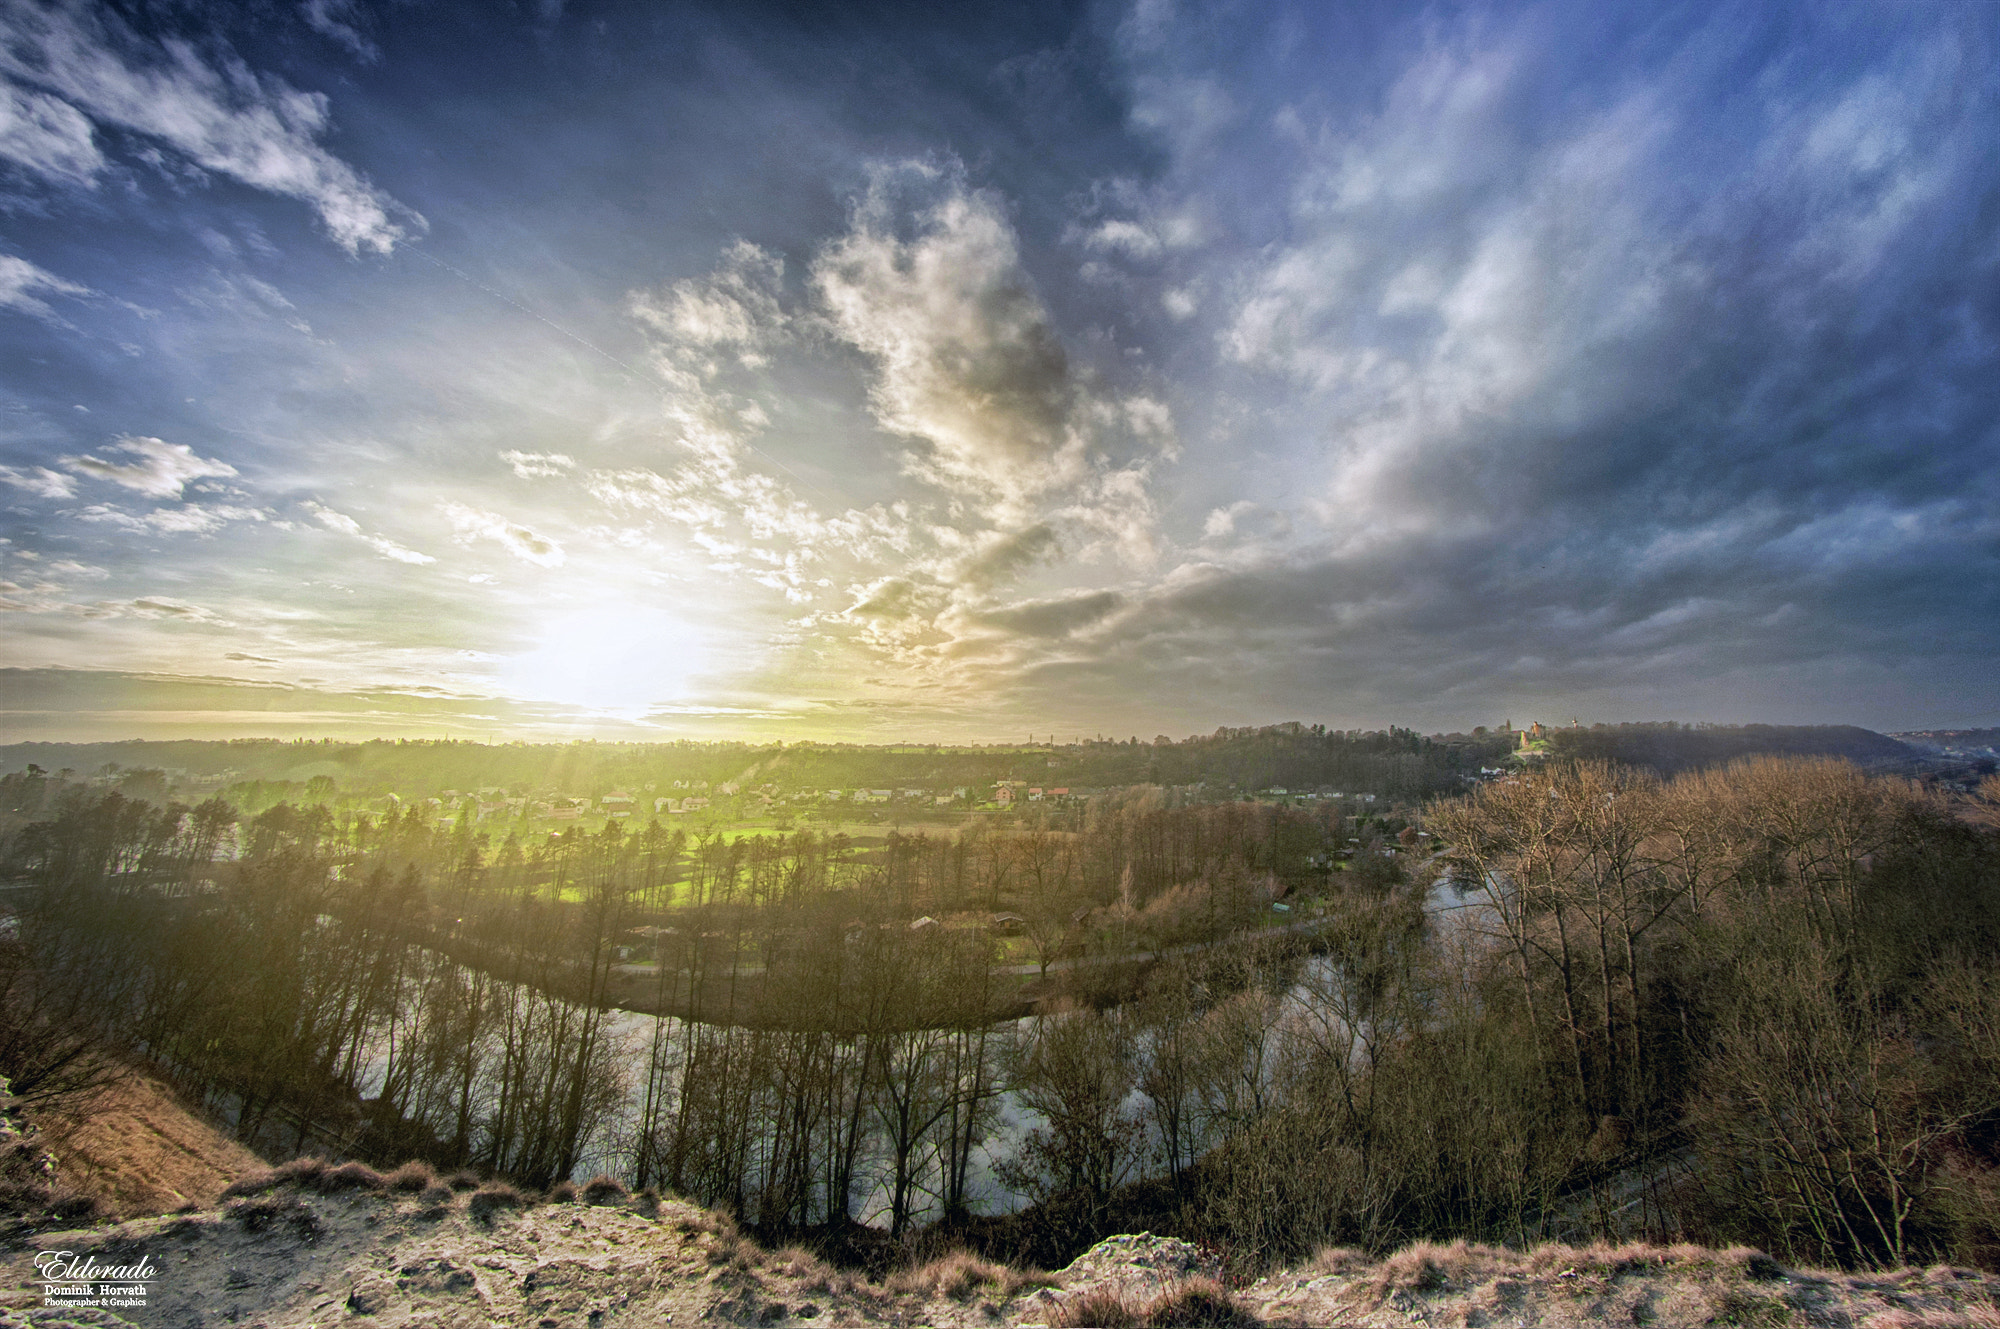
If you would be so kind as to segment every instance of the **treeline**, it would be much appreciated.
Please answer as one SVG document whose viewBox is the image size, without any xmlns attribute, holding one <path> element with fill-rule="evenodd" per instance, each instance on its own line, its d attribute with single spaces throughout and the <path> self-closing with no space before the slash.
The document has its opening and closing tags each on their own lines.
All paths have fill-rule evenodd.
<svg viewBox="0 0 2000 1329">
<path fill-rule="evenodd" d="M 1672 779 L 1592 763 L 1555 767 L 1432 808 L 1427 824 L 1450 846 L 1437 871 L 1390 889 L 1378 902 L 1347 895 L 1320 960 L 1253 986 L 1264 1005 L 1239 1016 L 1265 1032 L 1235 1042 L 1244 1058 L 1221 1140 L 1170 1188 L 1154 1184 L 1095 1200 L 1121 1229 L 1140 1222 L 1288 1258 L 1326 1241 L 1383 1250 L 1418 1237 L 1461 1236 L 1513 1242 L 1595 1233 L 1755 1244 L 1797 1264 L 1855 1266 L 2000 1259 L 2000 781 L 1969 806 L 1835 762 L 1762 760 Z M 1213 1123 L 1217 1108 L 1176 1075 L 1179 1030 L 1251 997 L 1215 1004 L 1192 975 L 1161 972 L 1151 1006 L 1076 1018 L 1098 1038 L 1097 1139 L 1139 1129 L 1120 1091 L 1143 1089 L 1155 1135 L 1171 1141 L 1188 1114 Z M 1007 1233 L 1030 1248 L 1041 1235 L 1016 1223 Z"/>
<path fill-rule="evenodd" d="M 1549 732 L 1549 747 L 1557 757 L 1569 760 L 1606 761 L 1648 767 L 1664 775 L 1718 766 L 1752 755 L 1843 758 L 1863 766 L 1910 767 L 1920 756 L 1910 746 L 1884 735 L 1855 726 L 1691 725 L 1668 723 L 1633 723 L 1554 729 Z"/>
<path fill-rule="evenodd" d="M 22 744 L 0 749 L 0 762 L 124 779 L 172 767 L 198 775 L 234 771 L 244 809 L 258 812 L 281 796 L 315 798 L 337 790 L 352 797 L 500 787 L 519 794 L 544 789 L 588 795 L 706 783 L 774 784 L 783 789 L 976 787 L 983 794 L 998 780 L 1022 780 L 1036 785 L 1102 788 L 1149 784 L 1210 787 L 1212 798 L 1228 798 L 1228 790 L 1323 786 L 1413 800 L 1463 787 L 1463 776 L 1502 758 L 1510 745 L 1505 736 L 1461 737 L 1448 743 L 1394 728 L 1382 732 L 1342 731 L 1291 723 L 1179 740 L 1091 741 L 1039 747 L 870 746 L 821 744 L 667 743 L 486 744 L 440 741 Z M 303 786 L 317 779 L 330 784 L 320 795 L 304 795 Z"/>
<path fill-rule="evenodd" d="M 802 835 L 691 840 L 655 826 L 493 846 L 418 809 L 341 820 L 322 807 L 283 804 L 237 822 L 225 803 L 161 807 L 72 786 L 10 839 L 6 862 L 30 888 L 15 892 L 17 930 L 2 946 L 20 983 L 0 1012 L 17 1085 L 55 1075 L 36 1049 L 112 1045 L 149 1060 L 249 1141 L 278 1154 L 313 1148 L 387 1163 L 417 1156 L 444 1167 L 475 1166 L 536 1186 L 602 1168 L 730 1209 L 770 1233 L 844 1230 L 876 1194 L 892 1229 L 972 1210 L 977 1154 L 994 1143 L 997 1098 L 1021 1083 L 1018 1028 L 997 1016 L 1019 1002 L 1020 977 L 1002 972 L 991 936 L 978 929 L 913 924 L 916 913 L 1004 907 L 1050 923 L 1044 955 L 1084 958 L 1113 944 L 1215 937 L 1256 916 L 1339 826 L 1286 810 L 1248 805 L 1107 811 L 1081 832 L 901 838 L 865 857 L 837 838 Z M 654 1016 L 641 1019 L 612 1010 L 629 959 L 653 960 Z"/>
</svg>

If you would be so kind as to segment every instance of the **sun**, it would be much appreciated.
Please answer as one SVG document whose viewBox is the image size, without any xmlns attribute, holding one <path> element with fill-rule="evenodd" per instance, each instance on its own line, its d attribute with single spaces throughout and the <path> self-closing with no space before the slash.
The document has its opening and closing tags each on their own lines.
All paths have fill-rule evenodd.
<svg viewBox="0 0 2000 1329">
<path fill-rule="evenodd" d="M 528 699 L 635 717 L 655 706 L 685 696 L 691 677 L 701 669 L 707 655 L 701 633 L 680 619 L 661 612 L 617 604 L 607 604 L 553 618 L 544 625 L 538 646 L 506 662 L 500 676 L 509 689 Z"/>
</svg>

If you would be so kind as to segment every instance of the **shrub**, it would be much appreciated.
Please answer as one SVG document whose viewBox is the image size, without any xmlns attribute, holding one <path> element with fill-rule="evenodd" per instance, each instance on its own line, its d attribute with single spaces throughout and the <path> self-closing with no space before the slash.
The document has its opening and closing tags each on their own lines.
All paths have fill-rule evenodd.
<svg viewBox="0 0 2000 1329">
<path fill-rule="evenodd" d="M 887 1282 L 891 1290 L 963 1301 L 982 1286 L 990 1286 L 1002 1296 L 1011 1296 L 1024 1287 L 1050 1285 L 1054 1280 L 1052 1276 L 1037 1270 L 1021 1270 L 980 1257 L 963 1250 L 956 1250 L 934 1259 L 923 1265 L 893 1274 Z"/>
<path fill-rule="evenodd" d="M 660 1211 L 660 1196 L 656 1188 L 649 1186 L 640 1191 L 635 1198 L 638 1211 L 647 1218 L 657 1218 Z"/>
<path fill-rule="evenodd" d="M 570 1204 L 578 1202 L 579 1196 L 578 1188 L 570 1181 L 564 1180 L 551 1187 L 547 1193 L 547 1197 L 550 1203 Z"/>
<path fill-rule="evenodd" d="M 601 1173 L 589 1181 L 582 1189 L 582 1196 L 585 1202 L 592 1205 L 602 1205 L 623 1202 L 630 1194 L 621 1182 L 607 1174 Z"/>
<path fill-rule="evenodd" d="M 504 1208 L 525 1208 L 528 1200 L 511 1184 L 496 1181 L 482 1186 L 472 1194 L 468 1202 L 468 1213 L 477 1221 L 490 1222 L 494 1214 Z"/>
<path fill-rule="evenodd" d="M 452 1174 L 446 1179 L 446 1183 L 452 1190 L 460 1192 L 476 1190 L 481 1184 L 481 1179 L 477 1173 L 469 1169 L 460 1169 Z"/>
<path fill-rule="evenodd" d="M 385 1179 L 388 1189 L 398 1192 L 423 1192 L 437 1185 L 438 1177 L 430 1165 L 420 1161 L 413 1160 L 406 1162 L 388 1174 Z"/>
<path fill-rule="evenodd" d="M 716 1235 L 711 1242 L 707 1254 L 708 1261 L 715 1265 L 746 1269 L 756 1264 L 762 1252 L 754 1240 L 746 1236 L 733 1232 Z"/>
<path fill-rule="evenodd" d="M 1109 1288 L 1095 1288 L 1061 1303 L 1050 1316 L 1050 1329 L 1145 1329 L 1140 1314 L 1120 1292 Z"/>
<path fill-rule="evenodd" d="M 361 1162 L 352 1161 L 319 1172 L 312 1182 L 315 1189 L 327 1193 L 361 1189 L 379 1191 L 385 1189 L 388 1181 L 380 1172 Z"/>
<path fill-rule="evenodd" d="M 247 1174 L 229 1185 L 222 1193 L 223 1198 L 235 1198 L 260 1194 L 290 1183 L 310 1185 L 316 1182 L 329 1166 L 325 1160 L 317 1157 L 301 1157 L 276 1167 Z"/>
<path fill-rule="evenodd" d="M 1218 1281 L 1202 1275 L 1181 1281 L 1156 1296 L 1143 1311 L 1143 1323 L 1151 1329 L 1236 1329 L 1240 1326 L 1246 1328 L 1259 1324 Z"/>
</svg>

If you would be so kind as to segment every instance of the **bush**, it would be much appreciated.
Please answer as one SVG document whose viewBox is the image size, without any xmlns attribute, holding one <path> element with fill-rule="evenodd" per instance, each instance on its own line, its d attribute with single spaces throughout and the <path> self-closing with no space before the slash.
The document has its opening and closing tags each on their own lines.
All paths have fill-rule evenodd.
<svg viewBox="0 0 2000 1329">
<path fill-rule="evenodd" d="M 493 1182 L 482 1186 L 472 1194 L 468 1202 L 468 1213 L 477 1221 L 490 1222 L 494 1214 L 505 1208 L 526 1208 L 528 1200 L 513 1186 L 504 1182 Z"/>
<path fill-rule="evenodd" d="M 980 1257 L 964 1250 L 950 1252 L 923 1265 L 891 1275 L 887 1284 L 892 1290 L 963 1301 L 982 1286 L 990 1286 L 1001 1296 L 1011 1296 L 1024 1287 L 1049 1285 L 1054 1281 L 1052 1276 L 1037 1270 L 1024 1271 Z"/>
<path fill-rule="evenodd" d="M 1138 1311 L 1118 1291 L 1108 1288 L 1096 1288 L 1060 1303 L 1049 1319 L 1050 1329 L 1143 1329 L 1143 1322 Z"/>
<path fill-rule="evenodd" d="M 314 1188 L 326 1194 L 359 1189 L 381 1191 L 387 1187 L 387 1178 L 372 1167 L 357 1161 L 351 1161 L 318 1173 L 313 1182 Z"/>
<path fill-rule="evenodd" d="M 592 1205 L 603 1205 L 623 1202 L 630 1194 L 621 1182 L 607 1174 L 599 1174 L 588 1182 L 582 1189 L 582 1196 L 585 1202 Z"/>
<path fill-rule="evenodd" d="M 386 1176 L 385 1181 L 388 1189 L 398 1192 L 424 1192 L 437 1185 L 438 1176 L 428 1163 L 412 1160 L 404 1163 Z"/>
<path fill-rule="evenodd" d="M 300 1157 L 277 1167 L 247 1174 L 229 1185 L 222 1193 L 224 1199 L 261 1194 L 287 1184 L 313 1185 L 329 1167 L 326 1160 L 316 1157 Z"/>
<path fill-rule="evenodd" d="M 547 1198 L 550 1203 L 570 1204 L 577 1203 L 579 1198 L 578 1188 L 570 1181 L 564 1180 L 551 1187 L 547 1193 Z"/>
<path fill-rule="evenodd" d="M 470 1169 L 460 1169 L 452 1174 L 446 1179 L 446 1183 L 452 1190 L 460 1192 L 474 1191 L 482 1184 L 479 1175 Z"/>
<path fill-rule="evenodd" d="M 1143 1304 L 1136 1304 L 1128 1294 L 1110 1287 L 1095 1288 L 1061 1303 L 1050 1318 L 1051 1329 L 1253 1329 L 1260 1324 L 1217 1280 L 1203 1276 L 1195 1276 L 1175 1283 Z"/>
<path fill-rule="evenodd" d="M 1239 1326 L 1246 1328 L 1259 1324 L 1218 1281 L 1206 1277 L 1194 1277 L 1182 1281 L 1156 1296 L 1143 1311 L 1143 1323 L 1151 1329 L 1235 1329 Z"/>
</svg>

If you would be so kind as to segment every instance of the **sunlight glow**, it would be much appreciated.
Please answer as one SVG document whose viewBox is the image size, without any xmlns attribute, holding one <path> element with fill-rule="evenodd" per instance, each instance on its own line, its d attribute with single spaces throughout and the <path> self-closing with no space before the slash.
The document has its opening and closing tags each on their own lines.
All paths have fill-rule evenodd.
<svg viewBox="0 0 2000 1329">
<path fill-rule="evenodd" d="M 582 707 L 601 712 L 636 717 L 656 704 L 683 697 L 691 677 L 701 669 L 707 654 L 701 634 L 682 620 L 660 612 L 613 603 L 553 618 L 544 629 L 539 646 L 502 666 L 501 679 L 512 691 L 527 699 Z"/>
</svg>

